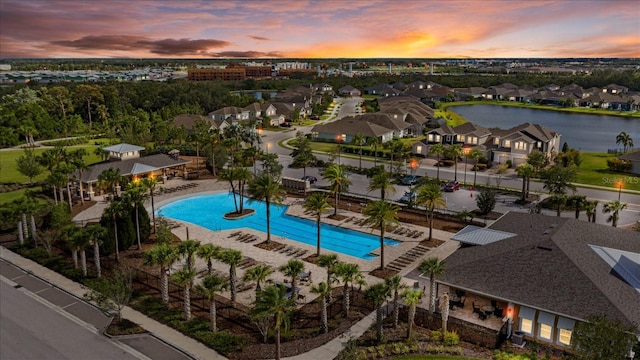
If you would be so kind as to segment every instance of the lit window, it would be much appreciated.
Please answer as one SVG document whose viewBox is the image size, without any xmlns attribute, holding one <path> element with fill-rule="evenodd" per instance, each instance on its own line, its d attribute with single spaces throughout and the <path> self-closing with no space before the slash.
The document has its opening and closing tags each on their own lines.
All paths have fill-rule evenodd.
<svg viewBox="0 0 640 360">
<path fill-rule="evenodd" d="M 478 139 L 477 137 L 473 137 L 472 139 L 472 143 L 474 144 L 478 144 Z"/>
<path fill-rule="evenodd" d="M 469 136 L 467 136 L 466 141 L 467 143 L 471 143 L 471 137 Z"/>
<path fill-rule="evenodd" d="M 520 330 L 526 333 L 531 334 L 532 332 L 532 325 L 533 323 L 531 319 L 529 319 L 521 318 Z"/>
<path fill-rule="evenodd" d="M 539 335 L 538 333 L 539 337 L 540 338 L 548 340 L 551 340 L 552 327 L 550 325 L 544 324 L 540 324 Z"/>
<path fill-rule="evenodd" d="M 417 149 L 417 153 L 422 153 L 422 146 L 417 146 L 416 151 Z"/>
<path fill-rule="evenodd" d="M 571 343 L 572 332 L 571 330 L 563 329 L 559 329 L 559 331 L 558 342 L 565 345 L 570 345 Z"/>
<path fill-rule="evenodd" d="M 504 143 L 504 147 L 509 148 L 511 146 L 510 141 L 511 140 L 505 140 Z"/>
<path fill-rule="evenodd" d="M 429 142 L 433 142 L 434 140 L 433 134 L 429 134 L 428 136 L 428 140 Z"/>
<path fill-rule="evenodd" d="M 434 141 L 439 142 L 441 141 L 441 139 L 440 135 L 436 135 L 435 138 L 436 140 Z"/>
<path fill-rule="evenodd" d="M 522 142 L 515 142 L 514 144 L 516 149 L 519 150 L 526 150 L 526 143 Z"/>
<path fill-rule="evenodd" d="M 495 138 L 494 141 L 494 145 L 499 145 L 499 138 Z"/>
<path fill-rule="evenodd" d="M 464 136 L 462 135 L 457 135 L 457 141 L 464 142 Z"/>
</svg>

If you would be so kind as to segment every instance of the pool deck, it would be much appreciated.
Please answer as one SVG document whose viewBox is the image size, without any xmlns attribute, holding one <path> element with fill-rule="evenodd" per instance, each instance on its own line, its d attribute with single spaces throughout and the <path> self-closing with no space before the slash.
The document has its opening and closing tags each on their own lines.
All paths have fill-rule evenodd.
<svg viewBox="0 0 640 360">
<path fill-rule="evenodd" d="M 285 251 L 272 251 L 259 248 L 254 245 L 266 240 L 266 233 L 247 228 L 212 231 L 194 224 L 171 219 L 173 233 L 181 239 L 195 239 L 223 247 L 240 250 L 247 259 L 243 265 L 238 268 L 238 278 L 242 279 L 245 269 L 257 263 L 263 263 L 276 268 L 306 250 L 304 254 L 297 258 L 302 259 L 316 252 L 316 247 L 282 237 L 272 235 L 271 239 L 286 246 Z M 397 230 L 385 232 L 385 237 L 400 241 L 399 246 L 385 246 L 385 266 L 398 270 L 401 276 L 406 275 L 417 266 L 422 259 L 433 256 L 444 259 L 458 248 L 458 242 L 449 240 L 454 233 L 433 229 L 433 237 L 445 242 L 436 248 L 421 247 L 420 242 L 428 237 L 429 228 L 402 223 Z M 163 205 L 177 199 L 205 193 L 228 192 L 228 183 L 214 180 L 191 180 L 173 179 L 159 187 L 175 188 L 188 183 L 194 183 L 199 185 L 172 192 L 165 192 L 154 196 L 156 210 Z M 327 218 L 333 211 L 328 212 L 322 219 L 323 223 L 339 226 L 379 236 L 379 232 L 361 224 L 364 218 L 362 214 L 345 210 L 339 210 L 339 214 L 347 217 L 340 221 Z M 326 280 L 326 270 L 305 261 L 305 270 L 311 273 L 310 282 L 305 282 L 300 285 L 300 302 L 311 301 L 315 298 L 310 292 L 312 285 Z M 358 264 L 363 273 L 368 284 L 375 284 L 383 280 L 368 274 L 380 266 L 379 259 L 368 260 L 337 253 L 339 259 L 346 262 Z M 82 223 L 99 219 L 108 202 L 99 196 L 95 205 L 74 217 L 74 221 Z M 316 221 L 312 214 L 305 213 L 302 199 L 287 197 L 283 203 L 289 206 L 286 214 Z M 255 299 L 254 287 L 240 283 L 237 301 L 249 306 Z M 228 274 L 228 266 L 217 261 L 213 263 L 214 269 L 222 275 Z M 248 236 L 255 236 L 254 241 L 242 242 L 239 235 L 231 236 L 239 231 Z M 274 281 L 288 281 L 279 271 L 275 271 L 270 278 Z M 195 266 L 201 275 L 206 268 L 205 261 L 198 260 Z M 415 281 L 404 277 L 403 282 L 408 285 L 413 285 Z M 150 212 L 151 201 L 147 200 L 145 205 Z M 378 256 L 380 248 L 372 252 Z"/>
</svg>

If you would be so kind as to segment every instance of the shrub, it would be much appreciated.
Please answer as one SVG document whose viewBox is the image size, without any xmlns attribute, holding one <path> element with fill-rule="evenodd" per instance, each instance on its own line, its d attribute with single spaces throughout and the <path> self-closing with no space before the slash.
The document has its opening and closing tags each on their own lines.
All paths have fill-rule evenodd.
<svg viewBox="0 0 640 360">
<path fill-rule="evenodd" d="M 433 330 L 430 332 L 430 336 L 431 340 L 436 341 L 441 341 L 442 339 L 442 330 Z"/>
<path fill-rule="evenodd" d="M 457 333 L 448 331 L 444 334 L 443 341 L 444 345 L 449 346 L 457 345 L 459 342 L 459 337 Z"/>
<path fill-rule="evenodd" d="M 609 170 L 613 171 L 624 172 L 629 172 L 631 169 L 631 161 L 615 158 L 610 158 L 612 159 L 607 159 L 607 164 L 609 168 Z"/>
<path fill-rule="evenodd" d="M 208 346 L 212 348 L 224 356 L 226 356 L 232 352 L 241 351 L 245 344 L 245 340 L 242 336 L 236 335 L 226 331 L 220 331 L 216 333 L 210 332 L 212 331 L 202 330 L 194 333 L 194 337 Z"/>
</svg>

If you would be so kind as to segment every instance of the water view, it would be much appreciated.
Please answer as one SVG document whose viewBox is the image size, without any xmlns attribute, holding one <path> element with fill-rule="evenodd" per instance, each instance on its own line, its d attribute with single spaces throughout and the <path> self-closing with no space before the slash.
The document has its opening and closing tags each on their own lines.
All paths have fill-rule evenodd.
<svg viewBox="0 0 640 360">
<path fill-rule="evenodd" d="M 567 142 L 569 146 L 586 152 L 605 152 L 609 149 L 619 148 L 615 141 L 616 136 L 623 131 L 627 132 L 636 142 L 636 148 L 640 139 L 640 119 L 611 116 L 556 112 L 552 111 L 504 106 L 488 105 L 466 105 L 453 107 L 450 109 L 464 117 L 469 121 L 488 128 L 495 127 L 506 129 L 526 122 L 539 124 L 561 134 L 561 144 Z"/>
</svg>

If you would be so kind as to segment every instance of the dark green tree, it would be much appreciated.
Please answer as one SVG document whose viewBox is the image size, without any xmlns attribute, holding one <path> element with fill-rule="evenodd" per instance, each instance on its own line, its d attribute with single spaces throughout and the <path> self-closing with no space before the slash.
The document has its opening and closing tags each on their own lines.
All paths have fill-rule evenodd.
<svg viewBox="0 0 640 360">
<path fill-rule="evenodd" d="M 574 329 L 572 346 L 574 350 L 580 354 L 580 358 L 584 360 L 619 360 L 626 359 L 629 352 L 638 341 L 636 334 L 638 330 L 637 327 L 623 324 L 620 320 L 612 320 L 603 315 L 592 315 L 587 317 L 586 322 L 578 322 Z"/>
<path fill-rule="evenodd" d="M 496 202 L 496 193 L 493 189 L 485 188 L 481 190 L 479 195 L 477 196 L 476 203 L 481 213 L 485 215 L 489 213 L 495 208 Z"/>
<path fill-rule="evenodd" d="M 24 154 L 16 160 L 17 165 L 17 169 L 19 173 L 29 178 L 29 183 L 32 184 L 33 182 L 33 178 L 36 177 L 42 173 L 42 169 L 34 152 L 33 149 L 25 148 L 24 150 Z"/>
</svg>

